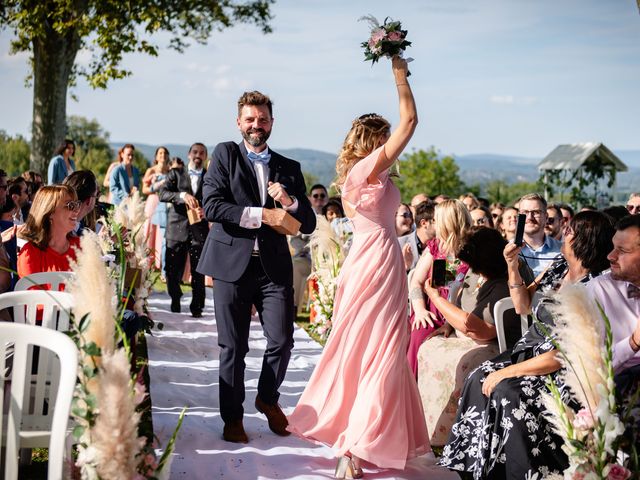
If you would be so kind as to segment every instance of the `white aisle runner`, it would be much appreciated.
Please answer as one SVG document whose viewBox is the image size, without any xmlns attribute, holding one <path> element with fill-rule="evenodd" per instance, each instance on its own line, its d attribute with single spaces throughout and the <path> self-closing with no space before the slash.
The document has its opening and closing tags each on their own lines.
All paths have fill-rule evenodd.
<svg viewBox="0 0 640 480">
<path fill-rule="evenodd" d="M 153 319 L 164 324 L 164 331 L 154 330 L 153 336 L 147 336 L 154 431 L 163 447 L 171 436 L 183 405 L 188 408 L 177 442 L 173 458 L 171 479 L 205 480 L 212 479 L 325 479 L 333 477 L 335 459 L 330 448 L 313 444 L 293 436 L 279 437 L 270 431 L 264 416 L 256 412 L 254 405 L 263 352 L 266 345 L 259 322 L 253 320 L 250 333 L 250 351 L 246 359 L 246 392 L 244 426 L 250 441 L 247 445 L 224 442 L 221 434 L 223 426 L 218 407 L 218 357 L 217 334 L 211 298 L 211 289 L 207 289 L 207 304 L 203 318 L 193 318 L 188 314 L 189 294 L 182 298 L 182 314 L 169 313 L 170 300 L 166 294 L 154 294 L 150 300 L 150 308 Z M 294 335 L 295 344 L 285 380 L 281 388 L 280 402 L 285 414 L 289 414 L 297 402 L 321 354 L 321 347 L 300 328 L 296 328 Z M 424 457 L 411 461 L 405 471 L 365 469 L 365 479 L 427 479 L 431 480 L 458 479 L 458 475 L 432 465 L 434 461 Z"/>
</svg>

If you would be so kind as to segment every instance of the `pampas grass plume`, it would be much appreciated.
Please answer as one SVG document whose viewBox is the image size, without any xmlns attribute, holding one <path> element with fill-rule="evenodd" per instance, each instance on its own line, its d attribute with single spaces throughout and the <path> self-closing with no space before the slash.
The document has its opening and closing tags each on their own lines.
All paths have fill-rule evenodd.
<svg viewBox="0 0 640 480">
<path fill-rule="evenodd" d="M 131 383 L 130 366 L 128 357 L 124 349 L 119 349 L 103 356 L 98 399 L 99 414 L 91 433 L 93 445 L 97 452 L 97 470 L 102 480 L 114 480 L 131 479 L 135 476 L 137 469 L 137 458 L 146 440 L 137 436 L 137 427 L 141 416 L 136 410 L 135 400 Z"/>
<path fill-rule="evenodd" d="M 98 236 L 92 232 L 86 230 L 80 241 L 81 249 L 77 255 L 77 259 L 72 268 L 77 277 L 70 287 L 70 291 L 74 298 L 75 304 L 74 313 L 77 322 L 89 313 L 89 325 L 83 336 L 84 343 L 93 342 L 105 352 L 112 352 L 114 348 L 115 328 L 115 309 L 112 301 L 115 295 L 115 289 L 109 277 L 106 265 L 101 258 L 102 253 Z"/>
<path fill-rule="evenodd" d="M 555 317 L 555 326 L 553 330 L 557 337 L 557 341 L 567 358 L 558 353 L 557 358 L 565 367 L 564 380 L 572 390 L 577 400 L 594 413 L 599 403 L 598 385 L 606 383 L 606 379 L 602 374 L 605 370 L 602 349 L 604 345 L 603 328 L 603 322 L 598 308 L 594 301 L 590 299 L 584 286 L 580 284 L 563 287 L 555 296 L 557 303 L 549 307 Z"/>
</svg>

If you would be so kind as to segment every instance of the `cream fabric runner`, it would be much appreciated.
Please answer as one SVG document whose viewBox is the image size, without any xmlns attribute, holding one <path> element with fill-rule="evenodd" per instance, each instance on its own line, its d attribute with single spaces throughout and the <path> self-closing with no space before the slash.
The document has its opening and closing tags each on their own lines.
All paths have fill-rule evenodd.
<svg viewBox="0 0 640 480">
<path fill-rule="evenodd" d="M 171 479 L 205 480 L 212 479 L 332 479 L 336 461 L 330 448 L 313 444 L 292 436 L 281 438 L 270 431 L 264 416 L 256 412 L 254 404 L 263 353 L 266 343 L 258 319 L 252 322 L 249 345 L 250 351 L 246 359 L 246 392 L 244 426 L 250 440 L 246 445 L 224 442 L 221 435 L 223 425 L 218 408 L 218 353 L 216 326 L 213 311 L 211 290 L 207 288 L 207 303 L 203 318 L 192 318 L 189 314 L 189 294 L 182 298 L 182 314 L 173 314 L 169 312 L 170 300 L 166 294 L 154 294 L 150 301 L 151 315 L 155 321 L 164 323 L 164 329 L 147 336 L 154 429 L 163 447 L 170 438 L 182 407 L 187 405 L 188 411 L 179 434 L 172 462 Z M 322 351 L 321 347 L 301 329 L 296 327 L 294 338 L 295 344 L 285 380 L 281 388 L 280 404 L 287 415 L 293 409 Z M 435 466 L 432 458 L 422 457 L 411 461 L 405 471 L 365 469 L 365 479 L 459 479 L 458 475 Z"/>
</svg>

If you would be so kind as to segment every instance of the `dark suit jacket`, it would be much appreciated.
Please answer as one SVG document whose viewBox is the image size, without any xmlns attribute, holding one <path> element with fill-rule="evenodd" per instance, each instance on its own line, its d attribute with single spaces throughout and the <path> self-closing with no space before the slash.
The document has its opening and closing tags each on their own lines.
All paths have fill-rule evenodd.
<svg viewBox="0 0 640 480">
<path fill-rule="evenodd" d="M 261 261 L 266 274 L 273 283 L 284 285 L 292 285 L 292 263 L 286 237 L 263 224 L 259 229 L 248 229 L 238 226 L 245 207 L 274 207 L 273 200 L 268 195 L 266 205 L 261 204 L 258 186 L 254 168 L 248 158 L 244 143 L 225 142 L 218 145 L 213 153 L 210 167 L 205 176 L 203 189 L 205 217 L 214 223 L 206 241 L 197 271 L 223 281 L 236 282 L 247 269 L 256 237 L 258 241 Z M 306 195 L 306 187 L 299 163 L 270 150 L 269 180 L 283 184 L 289 195 L 295 196 L 298 202 L 297 212 L 291 214 L 301 222 L 300 232 L 310 234 L 315 230 L 316 218 Z"/>
<path fill-rule="evenodd" d="M 187 164 L 181 169 L 171 169 L 167 175 L 165 183 L 158 192 L 160 201 L 169 203 L 167 210 L 167 222 L 165 235 L 168 242 L 186 242 L 189 238 L 189 233 L 192 233 L 192 243 L 195 245 L 203 245 L 209 231 L 208 222 L 205 220 L 191 226 L 188 221 L 186 204 L 180 197 L 180 192 L 185 192 L 192 195 L 202 204 L 202 188 L 205 169 L 203 175 L 199 181 L 197 191 L 193 192 Z"/>
</svg>

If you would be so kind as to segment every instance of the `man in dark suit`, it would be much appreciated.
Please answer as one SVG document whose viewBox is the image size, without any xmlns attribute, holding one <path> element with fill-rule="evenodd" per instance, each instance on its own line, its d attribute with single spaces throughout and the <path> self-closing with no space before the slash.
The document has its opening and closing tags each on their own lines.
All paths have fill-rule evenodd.
<svg viewBox="0 0 640 480">
<path fill-rule="evenodd" d="M 258 92 L 246 92 L 238 101 L 238 127 L 244 139 L 240 144 L 229 142 L 219 144 L 214 151 L 210 167 L 204 179 L 204 207 L 206 219 L 214 223 L 205 244 L 198 271 L 215 278 L 214 303 L 220 350 L 220 411 L 224 423 L 223 438 L 228 441 L 245 443 L 249 440 L 242 425 L 244 393 L 244 357 L 248 351 L 248 341 L 252 304 L 257 309 L 267 340 L 255 404 L 257 411 L 266 414 L 270 429 L 281 436 L 288 435 L 286 418 L 278 405 L 278 389 L 284 378 L 293 345 L 293 311 L 292 263 L 286 237 L 272 228 L 282 212 L 274 208 L 277 202 L 289 213 L 301 222 L 300 232 L 311 233 L 315 228 L 315 216 L 306 194 L 306 189 L 299 163 L 284 157 L 269 149 L 266 143 L 273 125 L 272 104 L 268 97 Z"/>
<path fill-rule="evenodd" d="M 166 241 L 166 263 L 165 267 L 168 292 L 171 298 L 171 312 L 181 312 L 180 299 L 182 295 L 180 284 L 188 253 L 190 261 L 191 271 L 192 300 L 190 306 L 190 310 L 193 317 L 201 317 L 205 302 L 205 291 L 204 276 L 196 270 L 201 254 L 203 245 L 209 230 L 208 223 L 204 217 L 204 212 L 202 208 L 203 176 L 206 171 L 204 164 L 207 157 L 207 148 L 201 143 L 194 143 L 190 148 L 188 156 L 189 160 L 188 168 L 176 169 L 171 169 L 167 175 L 166 181 L 158 192 L 160 200 L 168 203 L 167 225 L 165 233 Z M 199 213 L 201 221 L 193 224 L 188 223 L 187 209 L 192 209 Z"/>
</svg>

